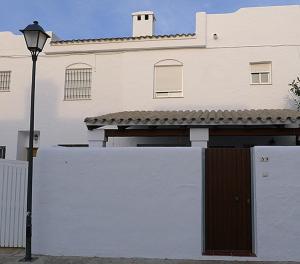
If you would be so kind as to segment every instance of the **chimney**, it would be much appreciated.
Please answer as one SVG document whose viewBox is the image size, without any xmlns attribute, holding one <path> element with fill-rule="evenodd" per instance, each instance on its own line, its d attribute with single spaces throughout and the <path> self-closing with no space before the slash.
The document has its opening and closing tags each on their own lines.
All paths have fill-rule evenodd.
<svg viewBox="0 0 300 264">
<path fill-rule="evenodd" d="M 154 31 L 155 17 L 153 12 L 151 11 L 140 11 L 138 12 L 132 13 L 133 29 L 133 37 L 146 36 L 152 36 L 154 35 Z"/>
</svg>

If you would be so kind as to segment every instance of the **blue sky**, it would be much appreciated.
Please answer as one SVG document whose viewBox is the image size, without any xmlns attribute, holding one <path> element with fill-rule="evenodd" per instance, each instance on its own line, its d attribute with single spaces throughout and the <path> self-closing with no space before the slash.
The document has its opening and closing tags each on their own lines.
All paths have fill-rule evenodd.
<svg viewBox="0 0 300 264">
<path fill-rule="evenodd" d="M 0 27 L 0 31 L 11 31 L 17 34 L 19 29 L 23 28 L 34 20 L 38 20 L 40 24 L 45 30 L 55 32 L 61 39 L 93 38 L 131 36 L 131 13 L 136 11 L 145 10 L 150 10 L 155 12 L 157 20 L 156 27 L 156 34 L 189 33 L 194 32 L 195 22 L 195 13 L 198 11 L 205 11 L 208 13 L 220 13 L 233 12 L 242 7 L 257 6 L 300 4 L 300 0 L 0 0 L 1 6 Z"/>
</svg>

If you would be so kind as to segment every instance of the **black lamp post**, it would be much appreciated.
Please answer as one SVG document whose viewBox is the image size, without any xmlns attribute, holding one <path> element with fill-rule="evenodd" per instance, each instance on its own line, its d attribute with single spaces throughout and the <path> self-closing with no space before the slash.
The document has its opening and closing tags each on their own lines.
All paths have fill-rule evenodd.
<svg viewBox="0 0 300 264">
<path fill-rule="evenodd" d="M 45 32 L 41 26 L 39 26 L 37 21 L 34 21 L 33 24 L 28 25 L 24 30 L 20 30 L 23 34 L 25 38 L 26 44 L 28 49 L 31 53 L 32 59 L 32 78 L 31 97 L 30 120 L 29 144 L 28 161 L 28 175 L 27 198 L 27 203 L 26 226 L 26 248 L 25 261 L 32 261 L 31 248 L 32 226 L 32 185 L 33 163 L 33 151 L 34 129 L 34 111 L 35 89 L 35 85 L 36 63 L 38 55 L 42 50 L 47 40 L 50 36 Z"/>
</svg>

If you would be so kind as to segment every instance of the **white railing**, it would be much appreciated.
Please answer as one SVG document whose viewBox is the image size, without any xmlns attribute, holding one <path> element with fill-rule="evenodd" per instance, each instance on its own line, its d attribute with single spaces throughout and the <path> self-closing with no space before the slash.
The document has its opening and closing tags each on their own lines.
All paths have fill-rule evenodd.
<svg viewBox="0 0 300 264">
<path fill-rule="evenodd" d="M 25 247 L 25 222 L 26 202 L 27 180 L 27 162 L 21 161 L 0 160 L 0 247 Z"/>
</svg>

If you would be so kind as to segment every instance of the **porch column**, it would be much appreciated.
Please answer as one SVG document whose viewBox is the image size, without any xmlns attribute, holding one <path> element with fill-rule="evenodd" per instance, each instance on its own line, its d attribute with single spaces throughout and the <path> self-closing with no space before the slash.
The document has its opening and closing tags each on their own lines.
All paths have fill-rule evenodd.
<svg viewBox="0 0 300 264">
<path fill-rule="evenodd" d="M 285 125 L 285 128 L 296 128 L 296 129 L 300 128 L 300 125 L 298 124 L 288 124 L 290 125 Z M 300 136 L 297 136 L 296 134 L 296 144 L 297 146 L 300 142 Z"/>
<path fill-rule="evenodd" d="M 89 147 L 106 147 L 107 137 L 105 135 L 105 129 L 103 129 L 99 128 L 101 129 L 88 130 L 88 135 L 87 133 Z"/>
<path fill-rule="evenodd" d="M 190 128 L 190 136 L 191 146 L 194 147 L 198 147 L 207 148 L 207 143 L 209 139 L 209 129 L 207 128 Z"/>
</svg>

